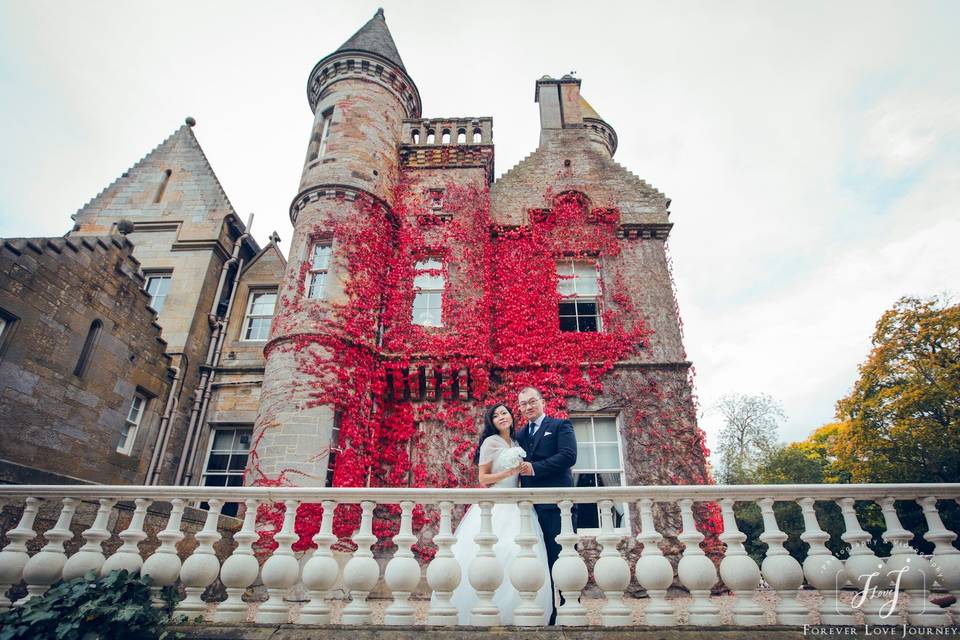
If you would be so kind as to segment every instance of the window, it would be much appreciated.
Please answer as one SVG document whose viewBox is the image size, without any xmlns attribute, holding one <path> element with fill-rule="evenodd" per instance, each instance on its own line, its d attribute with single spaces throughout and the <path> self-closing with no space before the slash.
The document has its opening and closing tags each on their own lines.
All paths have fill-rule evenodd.
<svg viewBox="0 0 960 640">
<path fill-rule="evenodd" d="M 563 260 L 557 262 L 558 292 L 561 296 L 559 307 L 560 330 L 567 332 L 597 332 L 601 330 L 601 322 L 599 310 L 599 300 L 598 271 L 595 263 L 587 261 Z"/>
<path fill-rule="evenodd" d="M 337 454 L 342 450 L 339 448 L 340 414 L 335 412 L 333 426 L 331 434 L 328 457 L 327 473 L 325 487 L 334 487 L 334 476 Z"/>
<path fill-rule="evenodd" d="M 443 202 L 444 190 L 442 189 L 435 188 L 429 190 L 429 203 L 432 210 L 442 210 L 443 206 Z"/>
<path fill-rule="evenodd" d="M 148 275 L 145 289 L 151 297 L 151 301 L 150 305 L 158 315 L 163 307 L 170 288 L 172 277 L 172 273 L 167 273 L 157 273 Z"/>
<path fill-rule="evenodd" d="M 133 449 L 138 429 L 142 419 L 147 402 L 147 398 L 140 393 L 135 394 L 123 426 L 117 448 L 117 451 L 126 455 L 130 455 Z"/>
<path fill-rule="evenodd" d="M 323 120 L 321 125 L 320 142 L 318 153 L 318 158 L 323 158 L 326 150 L 329 138 L 333 111 L 331 108 L 323 114 Z"/>
<path fill-rule="evenodd" d="M 206 486 L 231 487 L 243 485 L 243 477 L 249 453 L 252 429 L 248 428 L 218 428 L 213 430 L 210 440 L 210 445 L 202 476 L 202 484 Z M 239 509 L 239 503 L 225 503 L 221 512 L 225 515 L 236 516 Z"/>
<path fill-rule="evenodd" d="M 413 323 L 421 326 L 442 327 L 442 301 L 445 284 L 442 272 L 442 263 L 435 259 L 431 258 L 416 262 L 415 269 L 414 288 L 416 293 L 413 304 Z"/>
<path fill-rule="evenodd" d="M 325 286 L 332 250 L 330 243 L 317 243 L 312 246 L 310 257 L 310 267 L 307 276 L 307 298 L 320 299 L 325 298 Z"/>
<path fill-rule="evenodd" d="M 582 487 L 624 486 L 624 474 L 618 427 L 616 417 L 591 417 L 571 418 L 577 440 L 577 461 L 573 469 L 575 486 Z M 594 503 L 578 504 L 578 530 L 599 530 L 600 524 L 598 505 Z M 626 504 L 614 504 L 614 528 L 629 528 L 629 522 Z"/>
<path fill-rule="evenodd" d="M 73 371 L 73 375 L 79 377 L 83 377 L 87 369 L 98 341 L 102 328 L 102 322 L 98 319 L 92 322 L 90 326 L 80 355 Z"/>
<path fill-rule="evenodd" d="M 243 340 L 248 341 L 263 341 L 267 339 L 274 313 L 277 294 L 276 291 L 251 291 L 244 323 Z"/>
</svg>

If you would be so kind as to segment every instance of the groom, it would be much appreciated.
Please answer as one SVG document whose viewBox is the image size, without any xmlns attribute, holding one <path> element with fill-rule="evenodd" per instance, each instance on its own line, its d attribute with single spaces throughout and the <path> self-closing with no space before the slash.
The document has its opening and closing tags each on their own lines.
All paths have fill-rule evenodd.
<svg viewBox="0 0 960 640">
<path fill-rule="evenodd" d="M 569 420 L 552 418 L 544 415 L 544 402 L 540 391 L 533 387 L 526 387 L 518 394 L 518 404 L 527 425 L 518 432 L 517 441 L 526 453 L 526 461 L 521 464 L 520 483 L 522 487 L 573 487 L 572 468 L 577 458 L 577 446 L 574 430 Z M 551 594 L 555 593 L 552 570 L 561 550 L 555 538 L 561 532 L 561 517 L 559 507 L 554 504 L 536 504 L 534 506 L 544 537 L 548 564 L 551 576 Z M 557 611 L 554 603 L 549 622 L 550 626 L 555 624 Z M 577 514 L 575 506 L 573 512 L 573 527 L 576 532 Z M 564 605 L 565 601 L 561 593 L 560 603 Z"/>
</svg>

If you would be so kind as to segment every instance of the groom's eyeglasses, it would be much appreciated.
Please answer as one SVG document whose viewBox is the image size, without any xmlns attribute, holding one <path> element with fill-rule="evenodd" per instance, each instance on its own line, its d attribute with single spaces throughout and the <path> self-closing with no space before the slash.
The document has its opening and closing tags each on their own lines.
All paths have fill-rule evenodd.
<svg viewBox="0 0 960 640">
<path fill-rule="evenodd" d="M 520 401 L 518 404 L 521 408 L 529 406 L 534 406 L 541 401 L 537 398 L 533 398 L 525 401 Z"/>
</svg>

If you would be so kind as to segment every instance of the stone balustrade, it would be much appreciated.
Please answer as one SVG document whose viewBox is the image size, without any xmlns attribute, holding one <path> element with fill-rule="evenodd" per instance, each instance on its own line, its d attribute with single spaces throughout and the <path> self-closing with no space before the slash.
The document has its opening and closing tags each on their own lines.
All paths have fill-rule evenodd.
<svg viewBox="0 0 960 640">
<path fill-rule="evenodd" d="M 417 504 L 439 510 L 438 529 L 431 539 L 437 549 L 424 574 L 434 596 L 427 615 L 428 625 L 456 625 L 457 613 L 450 603 L 451 592 L 465 579 L 480 596 L 472 612 L 473 626 L 499 625 L 500 612 L 490 596 L 507 579 L 522 596 L 513 623 L 536 626 L 544 618 L 534 597 L 543 577 L 536 569 L 532 504 L 553 502 L 562 510 L 561 553 L 552 573 L 558 590 L 578 594 L 588 583 L 588 565 L 578 547 L 585 536 L 573 530 L 571 508 L 574 503 L 598 503 L 601 529 L 590 543 L 603 547 L 592 568 L 595 582 L 606 598 L 599 617 L 605 626 L 631 625 L 634 618 L 624 599 L 632 575 L 649 596 L 640 622 L 653 626 L 733 624 L 737 626 L 871 623 L 935 626 L 960 624 L 960 605 L 942 608 L 930 602 L 931 595 L 960 594 L 960 552 L 953 544 L 958 535 L 944 527 L 939 509 L 960 500 L 960 484 L 880 484 L 876 485 L 662 486 L 581 489 L 365 489 L 162 487 L 152 486 L 0 486 L 0 501 L 23 506 L 18 525 L 4 532 L 8 544 L 0 552 L 0 611 L 40 595 L 58 580 L 121 569 L 150 576 L 155 593 L 179 581 L 186 595 L 175 608 L 192 618 L 202 613 L 215 622 L 243 622 L 253 606 L 257 623 L 330 624 L 329 592 L 337 583 L 350 591 L 350 602 L 341 610 L 341 624 L 371 625 L 370 594 L 382 579 L 393 595 L 383 621 L 388 625 L 417 625 L 411 598 L 421 579 L 421 567 L 411 548 L 419 540 L 412 529 L 412 515 Z M 492 549 L 498 540 L 490 522 L 494 503 L 517 503 L 522 513 L 517 555 L 512 566 L 501 568 Z M 453 557 L 455 506 L 467 504 L 481 510 L 481 529 L 475 538 L 479 552 L 466 570 Z M 396 549 L 383 570 L 372 553 L 374 508 L 379 504 L 399 505 L 399 532 L 392 538 Z M 803 519 L 802 541 L 810 547 L 802 564 L 787 552 L 774 508 L 776 502 L 798 503 Z M 332 517 L 338 505 L 360 505 L 360 525 L 351 538 L 356 548 L 345 565 L 336 561 L 330 548 L 337 542 Z M 764 526 L 759 538 L 768 547 L 760 565 L 745 550 L 746 535 L 738 529 L 733 507 L 739 502 L 757 503 Z M 262 557 L 254 552 L 257 506 L 264 504 L 284 505 L 283 523 L 275 538 L 278 548 Z M 322 522 L 312 540 L 316 548 L 305 562 L 294 550 L 296 509 L 304 503 L 323 505 Z M 713 503 L 722 515 L 724 554 L 711 558 L 700 545 L 704 539 L 694 515 L 697 503 Z M 883 539 L 893 545 L 889 557 L 877 557 L 854 508 L 855 502 L 877 503 L 885 524 Z M 851 546 L 842 560 L 830 551 L 814 505 L 833 502 L 844 520 L 843 542 Z M 218 524 L 224 502 L 244 503 L 243 526 L 233 537 L 235 547 L 221 564 L 214 546 L 222 542 Z M 909 545 L 914 535 L 903 527 L 896 505 L 917 502 L 927 525 L 923 538 L 935 547 L 931 556 L 921 555 Z M 180 527 L 185 505 L 202 501 L 207 505 L 206 520 L 189 555 L 182 562 L 176 548 L 186 535 Z M 136 505 L 127 526 L 115 535 L 120 544 L 108 557 L 103 546 L 115 537 L 107 527 L 110 511 L 119 501 Z M 84 544 L 68 558 L 66 548 L 74 536 L 71 521 L 81 503 L 97 509 L 92 524 L 80 533 Z M 143 523 L 149 506 L 161 502 L 169 513 L 166 525 L 148 545 Z M 558 610 L 558 625 L 587 625 L 585 606 L 570 597 Z M 614 527 L 614 505 L 635 505 L 634 530 Z M 721 581 L 732 593 L 732 606 L 725 621 L 711 593 Z M 39 535 L 34 526 L 43 504 L 58 507 L 56 523 Z M 655 509 L 679 515 L 680 530 L 657 531 Z M 265 586 L 267 600 L 252 606 L 241 600 L 242 593 L 256 583 Z M 285 594 L 301 584 L 309 599 L 294 616 Z M 228 596 L 220 603 L 205 602 L 202 594 L 219 578 Z M 676 568 L 661 548 L 667 536 L 684 547 Z M 691 592 L 685 607 L 667 590 L 678 583 Z M 23 581 L 28 595 L 12 603 L 6 594 Z M 625 548 L 643 548 L 632 568 Z M 820 598 L 797 598 L 801 590 L 819 592 Z M 767 610 L 758 604 L 760 592 L 767 597 Z"/>
</svg>

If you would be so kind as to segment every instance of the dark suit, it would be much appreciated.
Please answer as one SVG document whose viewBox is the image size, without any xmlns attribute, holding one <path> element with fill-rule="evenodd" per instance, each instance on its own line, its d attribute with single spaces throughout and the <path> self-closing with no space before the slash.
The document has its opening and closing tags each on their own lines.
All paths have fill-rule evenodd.
<svg viewBox="0 0 960 640">
<path fill-rule="evenodd" d="M 534 470 L 534 476 L 520 476 L 520 485 L 526 488 L 549 487 L 573 487 L 572 467 L 576 463 L 577 455 L 576 439 L 573 427 L 569 420 L 562 420 L 545 416 L 531 440 L 528 426 L 524 426 L 517 435 L 517 441 L 527 454 L 526 461 L 531 462 Z M 561 532 L 561 520 L 559 507 L 554 504 L 535 504 L 534 507 L 543 533 L 551 579 L 551 594 L 554 589 L 552 569 L 561 549 L 555 538 Z M 550 625 L 555 623 L 556 611 L 554 606 L 550 619 Z M 577 514 L 574 506 L 573 517 L 573 525 L 576 532 Z"/>
</svg>

